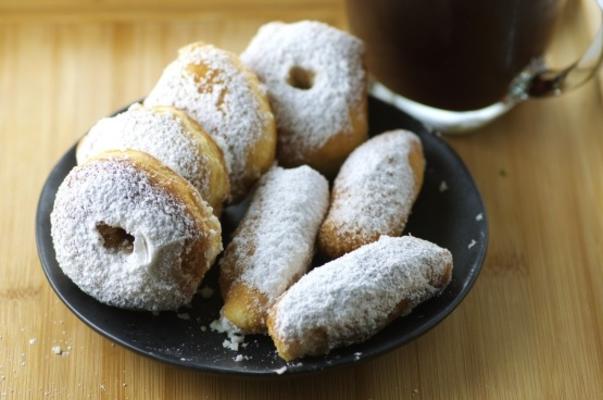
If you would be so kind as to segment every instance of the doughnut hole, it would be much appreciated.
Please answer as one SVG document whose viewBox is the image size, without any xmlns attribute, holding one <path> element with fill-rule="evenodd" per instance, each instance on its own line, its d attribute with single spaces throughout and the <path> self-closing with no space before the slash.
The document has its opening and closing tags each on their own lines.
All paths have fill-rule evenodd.
<svg viewBox="0 0 603 400">
<path fill-rule="evenodd" d="M 107 249 L 128 254 L 132 253 L 135 238 L 122 228 L 111 226 L 101 222 L 96 225 L 96 228 L 100 235 L 103 241 L 103 246 Z"/>
<path fill-rule="evenodd" d="M 313 87 L 314 81 L 314 71 L 303 68 L 299 66 L 293 66 L 289 71 L 287 81 L 289 85 L 295 88 L 303 90 L 307 90 Z"/>
</svg>

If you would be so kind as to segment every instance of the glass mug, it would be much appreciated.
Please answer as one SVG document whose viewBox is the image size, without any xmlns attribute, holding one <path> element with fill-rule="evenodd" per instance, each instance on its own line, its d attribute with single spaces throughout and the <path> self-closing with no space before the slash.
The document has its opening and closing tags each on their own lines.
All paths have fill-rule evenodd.
<svg viewBox="0 0 603 400">
<path fill-rule="evenodd" d="M 556 70 L 547 67 L 542 59 L 565 1 L 558 0 L 347 0 L 348 18 L 352 32 L 366 42 L 368 68 L 377 80 L 372 81 L 370 91 L 376 97 L 396 106 L 436 129 L 449 133 L 465 131 L 479 127 L 501 115 L 523 100 L 559 94 L 584 83 L 594 75 L 603 58 L 603 28 L 599 29 L 594 40 L 582 58 L 564 69 Z M 598 0 L 598 9 L 603 10 L 603 0 Z"/>
</svg>

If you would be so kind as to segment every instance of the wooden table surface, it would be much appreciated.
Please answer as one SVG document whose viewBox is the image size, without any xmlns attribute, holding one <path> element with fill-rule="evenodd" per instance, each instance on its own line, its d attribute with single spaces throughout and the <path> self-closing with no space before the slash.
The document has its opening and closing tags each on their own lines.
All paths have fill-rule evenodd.
<svg viewBox="0 0 603 400">
<path fill-rule="evenodd" d="M 490 246 L 485 267 L 472 292 L 455 312 L 432 331 L 408 345 L 372 361 L 311 376 L 273 380 L 250 380 L 207 375 L 174 368 L 140 357 L 112 343 L 92 331 L 71 314 L 50 289 L 41 270 L 34 243 L 34 212 L 41 186 L 51 167 L 66 149 L 99 118 L 146 93 L 181 44 L 200 39 L 240 52 L 259 25 L 269 20 L 314 18 L 345 27 L 345 14 L 340 0 L 308 1 L 176 0 L 169 7 L 159 1 L 81 0 L 1 0 L 0 11 L 0 398 L 109 399 L 286 399 L 432 399 L 503 399 L 603 398 L 603 103 L 598 81 L 560 98 L 526 103 L 476 134 L 448 139 L 470 168 L 484 197 L 491 225 Z M 588 36 L 581 9 L 572 5 L 553 58 L 561 59 L 583 47 Z M 55 344 L 70 352 L 59 357 L 50 351 Z"/>
</svg>

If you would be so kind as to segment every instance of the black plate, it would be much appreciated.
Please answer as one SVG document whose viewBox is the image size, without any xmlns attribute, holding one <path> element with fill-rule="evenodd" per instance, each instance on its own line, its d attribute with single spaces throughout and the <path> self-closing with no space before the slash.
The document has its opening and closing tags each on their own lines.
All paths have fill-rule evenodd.
<svg viewBox="0 0 603 400">
<path fill-rule="evenodd" d="M 75 164 L 75 145 L 65 154 L 51 172 L 43 188 L 38 206 L 36 220 L 36 239 L 42 267 L 51 285 L 59 297 L 76 316 L 95 330 L 117 343 L 149 357 L 172 364 L 202 371 L 255 376 L 277 374 L 276 370 L 286 366 L 285 375 L 306 372 L 311 372 L 364 360 L 393 349 L 414 339 L 439 323 L 461 302 L 476 280 L 486 253 L 488 233 L 485 211 L 478 190 L 462 161 L 446 143 L 423 126 L 400 111 L 371 97 L 369 107 L 371 133 L 376 134 L 389 129 L 402 128 L 410 129 L 419 135 L 423 143 L 427 163 L 424 184 L 405 231 L 449 249 L 453 255 L 454 267 L 452 282 L 440 296 L 422 304 L 409 315 L 395 321 L 367 342 L 336 350 L 324 357 L 307 358 L 287 365 L 276 356 L 272 341 L 267 336 L 247 336 L 245 340 L 248 344 L 237 352 L 226 349 L 222 345 L 225 335 L 202 329 L 218 316 L 221 300 L 218 291 L 208 300 L 196 295 L 190 309 L 182 310 L 192 317 L 187 320 L 178 317 L 176 312 L 166 312 L 156 315 L 146 312 L 133 312 L 106 306 L 85 294 L 63 274 L 56 261 L 50 233 L 49 217 L 58 186 Z M 244 206 L 227 208 L 222 219 L 226 237 L 244 212 Z M 215 267 L 208 275 L 202 285 L 217 289 L 217 275 Z M 240 363 L 233 360 L 238 353 L 246 357 Z M 315 265 L 321 265 L 325 260 L 315 260 Z M 442 192 L 442 181 L 448 187 Z"/>
</svg>

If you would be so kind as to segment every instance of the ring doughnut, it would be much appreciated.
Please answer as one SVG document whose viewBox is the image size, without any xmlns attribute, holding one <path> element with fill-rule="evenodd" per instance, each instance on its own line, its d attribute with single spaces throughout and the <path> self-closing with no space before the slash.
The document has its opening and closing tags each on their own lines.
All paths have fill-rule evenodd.
<svg viewBox="0 0 603 400">
<path fill-rule="evenodd" d="M 89 132 L 78 144 L 76 156 L 79 165 L 106 150 L 125 150 L 130 149 L 146 152 L 189 181 L 212 207 L 216 216 L 220 215 L 222 205 L 230 193 L 229 181 L 222 153 L 213 140 L 198 124 L 181 111 L 169 106 L 144 107 L 138 103 L 129 107 L 127 111 L 110 118 L 103 118 L 92 127 Z"/>
<path fill-rule="evenodd" d="M 240 200 L 263 173 L 268 170 L 274 161 L 276 144 L 276 131 L 274 121 L 267 98 L 255 75 L 243 66 L 237 55 L 207 44 L 197 42 L 181 48 L 177 59 L 166 68 L 158 81 L 145 100 L 146 106 L 168 105 L 181 109 L 201 125 L 212 137 L 223 152 L 229 174 L 233 201 Z"/>
<path fill-rule="evenodd" d="M 289 167 L 307 164 L 329 177 L 334 176 L 347 155 L 367 138 L 367 79 L 363 64 L 364 46 L 360 40 L 349 34 L 322 23 L 314 21 L 302 21 L 295 23 L 272 22 L 262 26 L 241 56 L 242 61 L 254 71 L 267 88 L 270 101 L 277 123 L 278 133 L 278 145 L 277 156 L 280 164 Z"/>
<path fill-rule="evenodd" d="M 51 216 L 51 233 L 58 263 L 63 272 L 83 291 L 103 303 L 122 308 L 153 311 L 174 310 L 190 301 L 203 277 L 222 248 L 220 224 L 209 206 L 191 184 L 155 159 L 145 153 L 130 150 L 122 152 L 106 152 L 73 169 L 59 187 Z"/>
<path fill-rule="evenodd" d="M 320 225 L 328 207 L 329 188 L 327 180 L 317 172 L 307 166 L 290 169 L 274 167 L 262 177 L 246 215 L 239 226 L 220 261 L 220 284 L 225 303 L 223 309 L 224 316 L 246 333 L 258 333 L 265 332 L 265 320 L 267 311 L 277 298 L 308 269 L 313 255 L 315 239 Z"/>
<path fill-rule="evenodd" d="M 452 257 L 449 251 L 427 241 L 408 236 L 394 238 L 383 235 L 377 242 L 373 242 L 309 272 L 296 283 L 283 295 L 269 312 L 267 325 L 280 357 L 288 361 L 308 355 L 320 355 L 328 353 L 331 349 L 367 340 L 399 316 L 408 314 L 418 304 L 440 293 L 450 283 L 452 272 Z"/>
<path fill-rule="evenodd" d="M 425 163 L 420 139 L 410 131 L 396 130 L 375 136 L 354 150 L 342 166 L 334 182 L 330 209 L 321 227 L 318 239 L 320 251 L 332 258 L 336 258 L 363 245 L 377 240 L 381 235 L 398 236 L 402 233 L 414 202 L 422 186 Z"/>
</svg>

